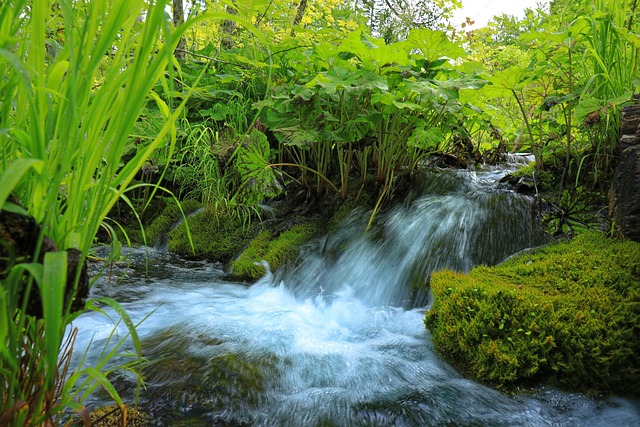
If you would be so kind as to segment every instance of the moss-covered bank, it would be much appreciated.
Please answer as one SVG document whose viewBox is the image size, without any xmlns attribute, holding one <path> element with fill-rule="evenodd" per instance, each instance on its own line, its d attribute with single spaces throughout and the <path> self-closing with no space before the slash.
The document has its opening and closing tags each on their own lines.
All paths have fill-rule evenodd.
<svg viewBox="0 0 640 427">
<path fill-rule="evenodd" d="M 244 226 L 241 220 L 235 217 L 216 214 L 205 210 L 188 218 L 188 224 L 193 244 L 192 250 L 185 224 L 181 223 L 169 233 L 168 249 L 172 252 L 182 255 L 217 261 L 225 263 L 231 260 L 237 253 L 251 238 L 255 233 L 255 226 Z"/>
<path fill-rule="evenodd" d="M 266 273 L 263 266 L 255 264 L 262 260 L 266 260 L 274 271 L 285 263 L 293 261 L 298 256 L 300 245 L 325 232 L 327 228 L 318 220 L 308 220 L 300 224 L 295 225 L 287 230 L 277 234 L 272 231 L 264 230 L 254 239 L 250 243 L 237 260 L 232 263 L 232 275 L 239 279 L 256 280 Z"/>
<path fill-rule="evenodd" d="M 264 266 L 254 264 L 265 259 L 274 270 L 287 262 L 292 262 L 298 257 L 300 245 L 326 232 L 329 226 L 345 216 L 348 210 L 340 209 L 328 220 L 322 220 L 317 218 L 293 217 L 284 221 L 287 225 L 276 222 L 269 224 L 256 222 L 249 226 L 243 223 L 241 218 L 231 215 L 224 215 L 206 210 L 194 213 L 200 206 L 187 204 L 184 208 L 186 214 L 193 213 L 187 220 L 190 236 L 187 233 L 186 225 L 182 222 L 175 226 L 176 222 L 183 217 L 176 205 L 169 205 L 146 229 L 148 240 L 158 242 L 164 234 L 168 239 L 167 246 L 169 251 L 180 255 L 226 263 L 237 257 L 232 264 L 232 276 L 239 280 L 256 280 L 265 274 Z"/>
<path fill-rule="evenodd" d="M 640 244 L 623 240 L 611 240 L 597 233 L 584 233 L 569 243 L 559 243 L 519 255 L 496 267 L 477 267 L 467 275 L 446 271 L 433 274 L 430 283 L 435 301 L 425 320 L 437 350 L 460 371 L 477 380 L 502 388 L 544 382 L 567 389 L 596 394 L 614 393 L 640 395 Z"/>
<path fill-rule="evenodd" d="M 167 204 L 160 214 L 155 217 L 147 227 L 145 227 L 145 231 L 148 244 L 154 245 L 167 233 L 168 233 L 177 221 L 183 219 L 183 214 L 188 215 L 198 210 L 203 205 L 195 200 L 186 200 L 181 202 L 180 201 L 180 206 L 174 202 Z"/>
</svg>

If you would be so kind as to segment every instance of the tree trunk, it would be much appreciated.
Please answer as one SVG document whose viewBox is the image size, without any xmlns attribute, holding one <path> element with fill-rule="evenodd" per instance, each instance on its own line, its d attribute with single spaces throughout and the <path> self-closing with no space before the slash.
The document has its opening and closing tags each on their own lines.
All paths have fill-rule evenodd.
<svg viewBox="0 0 640 427">
<path fill-rule="evenodd" d="M 222 29 L 223 35 L 221 42 L 222 48 L 227 49 L 232 48 L 234 44 L 233 37 L 235 33 L 236 27 L 236 21 L 232 20 L 224 20 L 222 25 Z M 227 5 L 226 8 L 226 13 L 232 15 L 237 15 L 237 10 L 234 6 Z"/>
<path fill-rule="evenodd" d="M 177 27 L 184 23 L 184 9 L 183 0 L 173 0 L 172 4 L 173 14 L 173 23 L 175 27 Z M 183 60 L 185 55 L 184 49 L 185 47 L 184 39 L 181 37 L 174 52 L 175 56 L 178 60 Z"/>
<path fill-rule="evenodd" d="M 302 20 L 303 17 L 306 10 L 307 4 L 307 0 L 300 0 L 298 7 L 297 13 L 294 19 L 292 26 L 291 33 L 291 37 L 295 37 L 295 26 L 299 25 Z"/>
</svg>

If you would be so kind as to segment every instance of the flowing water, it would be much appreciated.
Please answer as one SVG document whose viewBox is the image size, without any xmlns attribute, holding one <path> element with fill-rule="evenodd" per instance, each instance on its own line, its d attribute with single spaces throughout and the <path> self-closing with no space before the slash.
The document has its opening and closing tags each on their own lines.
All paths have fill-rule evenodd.
<svg viewBox="0 0 640 427">
<path fill-rule="evenodd" d="M 530 199 L 499 188 L 496 182 L 504 172 L 449 172 L 430 175 L 412 197 L 379 218 L 377 227 L 363 234 L 368 213 L 353 213 L 335 233 L 304 246 L 300 265 L 292 271 L 269 273 L 252 285 L 231 282 L 220 266 L 200 261 L 189 261 L 147 247 L 130 251 L 131 264 L 101 277 L 92 291 L 95 296 L 112 296 L 123 304 L 136 322 L 144 320 L 138 328 L 145 358 L 146 389 L 141 396 L 141 407 L 152 415 L 154 425 L 293 426 L 640 426 L 640 402 L 630 399 L 594 400 L 581 395 L 543 388 L 512 397 L 465 379 L 437 356 L 422 320 L 430 302 L 427 294 L 414 291 L 414 285 L 426 281 L 430 272 L 445 268 L 466 271 L 479 264 L 495 264 L 522 249 L 544 243 L 534 221 Z M 90 312 L 78 318 L 79 333 L 76 354 L 93 342 L 86 361 L 91 364 L 114 327 L 110 318 Z M 134 398 L 133 379 L 124 372 L 111 377 L 127 399 Z M 99 392 L 90 403 L 97 405 L 109 403 Z"/>
</svg>

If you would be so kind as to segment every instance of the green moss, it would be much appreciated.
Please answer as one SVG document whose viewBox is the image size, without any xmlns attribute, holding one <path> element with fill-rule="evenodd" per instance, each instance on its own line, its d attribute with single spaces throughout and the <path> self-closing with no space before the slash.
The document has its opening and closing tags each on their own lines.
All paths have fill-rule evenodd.
<svg viewBox="0 0 640 427">
<path fill-rule="evenodd" d="M 555 175 L 551 172 L 546 170 L 541 172 L 537 171 L 535 162 L 533 162 L 528 165 L 520 168 L 512 173 L 511 175 L 517 178 L 526 178 L 532 180 L 535 175 L 536 183 L 539 192 L 548 192 L 557 189 L 558 184 Z"/>
<path fill-rule="evenodd" d="M 312 221 L 296 225 L 274 237 L 270 231 L 264 230 L 253 240 L 239 258 L 233 262 L 233 275 L 238 278 L 255 280 L 264 275 L 265 271 L 263 267 L 254 263 L 264 260 L 268 262 L 273 270 L 275 270 L 286 262 L 294 260 L 298 255 L 300 245 L 321 234 L 325 230 L 318 221 Z"/>
<path fill-rule="evenodd" d="M 158 242 L 162 236 L 169 232 L 171 228 L 178 220 L 182 218 L 182 214 L 179 206 L 175 203 L 169 203 L 163 211 L 155 218 L 154 218 L 149 226 L 145 228 L 146 237 L 148 245 L 152 245 Z M 181 202 L 181 207 L 185 214 L 188 214 L 194 212 L 201 207 L 200 203 L 194 200 L 186 200 Z"/>
<path fill-rule="evenodd" d="M 178 226 L 169 233 L 169 240 L 168 249 L 172 252 L 182 255 L 186 255 L 224 262 L 228 262 L 248 241 L 252 233 L 252 229 L 243 227 L 242 220 L 231 215 L 219 215 L 206 211 L 187 218 L 193 244 L 193 251 L 188 236 L 184 222 Z"/>
<path fill-rule="evenodd" d="M 424 319 L 437 350 L 456 367 L 475 379 L 495 386 L 508 388 L 520 384 L 546 382 L 565 388 L 591 393 L 621 393 L 640 394 L 640 244 L 621 240 L 614 241 L 596 233 L 584 233 L 569 243 L 560 243 L 519 255 L 496 267 L 477 267 L 467 275 L 446 271 L 433 274 L 431 282 L 435 303 Z"/>
</svg>

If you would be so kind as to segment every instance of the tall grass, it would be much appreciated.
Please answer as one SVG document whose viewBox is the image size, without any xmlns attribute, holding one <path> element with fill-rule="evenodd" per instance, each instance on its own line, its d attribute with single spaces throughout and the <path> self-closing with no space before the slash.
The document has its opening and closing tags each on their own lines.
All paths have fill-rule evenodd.
<svg viewBox="0 0 640 427">
<path fill-rule="evenodd" d="M 582 62 L 585 75 L 591 76 L 586 83 L 581 93 L 579 109 L 579 118 L 584 120 L 587 116 L 598 125 L 587 130 L 592 144 L 591 155 L 593 159 L 588 160 L 593 181 L 597 182 L 610 174 L 618 146 L 621 105 L 631 100 L 637 81 L 638 56 L 640 49 L 640 38 L 627 28 L 633 25 L 632 21 L 628 21 L 635 13 L 627 3 L 608 0 L 597 0 L 593 8 L 594 15 L 585 20 L 584 31 L 585 49 Z M 581 168 L 586 159 L 582 159 L 580 163 Z"/>
<path fill-rule="evenodd" d="M 173 145 L 174 122 L 181 108 L 173 110 L 152 90 L 163 78 L 177 40 L 165 13 L 165 1 L 125 0 L 100 1 L 64 0 L 16 0 L 3 3 L 0 13 L 0 103 L 0 208 L 35 218 L 41 229 L 29 260 L 6 259 L 7 269 L 0 274 L 0 425 L 57 425 L 68 408 L 82 413 L 81 398 L 98 385 L 106 389 L 119 405 L 123 403 L 106 377 L 106 361 L 114 356 L 114 352 L 105 352 L 100 364 L 66 376 L 69 365 L 65 363 L 73 350 L 73 339 L 63 346 L 66 330 L 76 316 L 64 302 L 68 276 L 75 272 L 67 272 L 67 248 L 79 248 L 83 263 L 102 221 L 127 188 L 152 151 L 162 144 Z M 152 100 L 166 114 L 166 122 L 156 137 L 130 160 L 122 164 L 122 154 L 132 141 L 129 136 L 143 106 Z M 38 319 L 24 313 L 30 291 L 37 288 L 42 298 L 43 319 Z M 133 323 L 115 301 L 105 300 L 100 303 L 110 305 L 129 329 L 140 359 L 140 349 Z M 46 235 L 61 251 L 43 253 L 42 246 Z M 74 285 L 78 286 L 79 270 Z"/>
</svg>

